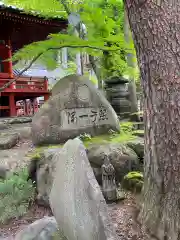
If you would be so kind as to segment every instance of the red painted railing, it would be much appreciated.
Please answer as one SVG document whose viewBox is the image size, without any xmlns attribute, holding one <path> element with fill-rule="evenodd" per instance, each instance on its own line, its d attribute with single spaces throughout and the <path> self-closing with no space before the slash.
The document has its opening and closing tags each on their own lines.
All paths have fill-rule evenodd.
<svg viewBox="0 0 180 240">
<path fill-rule="evenodd" d="M 4 90 L 6 92 L 10 90 L 12 92 L 22 91 L 23 92 L 36 91 L 34 92 L 48 91 L 48 80 L 47 78 L 33 77 L 20 77 L 18 80 Z M 7 78 L 2 78 L 1 74 L 0 76 L 0 87 L 4 87 L 2 86 L 7 83 L 13 79 Z"/>
</svg>

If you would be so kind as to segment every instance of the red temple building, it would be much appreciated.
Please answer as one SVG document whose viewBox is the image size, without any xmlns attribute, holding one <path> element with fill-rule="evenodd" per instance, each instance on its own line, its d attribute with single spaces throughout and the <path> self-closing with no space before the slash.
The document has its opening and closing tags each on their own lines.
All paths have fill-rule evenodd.
<svg viewBox="0 0 180 240">
<path fill-rule="evenodd" d="M 11 61 L 3 61 L 10 58 L 11 58 L 12 54 L 24 46 L 33 42 L 43 40 L 47 38 L 50 33 L 57 33 L 61 31 L 67 27 L 67 21 L 62 19 L 45 19 L 41 17 L 26 14 L 19 10 L 10 7 L 0 6 L 0 73 L 0 88 L 4 86 L 4 84 L 16 77 L 17 71 L 13 70 L 13 65 Z M 37 102 L 37 98 L 43 96 L 45 101 L 49 98 L 50 94 L 48 87 L 48 79 L 45 77 L 33 77 L 21 76 L 18 80 L 3 90 L 0 94 L 0 117 L 12 117 L 18 115 L 19 109 L 23 108 L 23 112 L 26 116 L 32 113 L 30 109 L 36 110 L 38 106 Z M 30 108 L 28 104 L 31 104 L 32 108 Z M 20 101 L 21 104 L 16 104 Z M 29 103 L 25 100 L 28 99 Z"/>
</svg>

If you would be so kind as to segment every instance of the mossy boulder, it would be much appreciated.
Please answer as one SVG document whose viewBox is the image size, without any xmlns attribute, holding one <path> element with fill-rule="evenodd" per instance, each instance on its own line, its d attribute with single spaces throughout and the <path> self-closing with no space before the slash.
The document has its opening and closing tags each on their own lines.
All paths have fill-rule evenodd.
<svg viewBox="0 0 180 240">
<path fill-rule="evenodd" d="M 51 190 L 55 168 L 55 162 L 53 161 L 53 157 L 57 150 L 60 150 L 57 148 L 46 148 L 48 149 L 43 149 L 32 156 L 30 165 L 29 166 L 29 176 L 32 180 L 36 182 L 37 198 L 38 203 L 41 205 L 45 206 L 49 206 L 49 194 Z"/>
<path fill-rule="evenodd" d="M 87 147 L 87 155 L 92 167 L 97 169 L 98 168 L 100 169 L 103 163 L 103 155 L 106 154 L 109 158 L 116 171 L 116 177 L 117 181 L 121 181 L 126 174 L 131 171 L 139 171 L 140 167 L 140 163 L 137 155 L 134 150 L 129 147 L 125 144 L 121 143 L 106 143 L 104 144 L 99 144 L 91 145 Z M 101 171 L 99 171 L 99 175 L 100 175 Z M 97 176 L 98 180 L 100 176 Z"/>
<path fill-rule="evenodd" d="M 136 153 L 130 148 L 125 144 L 108 142 L 100 144 L 90 144 L 86 146 L 87 150 L 87 155 L 96 177 L 99 183 L 101 184 L 101 166 L 103 163 L 103 157 L 102 153 L 108 155 L 115 169 L 116 173 L 116 178 L 118 182 L 122 180 L 125 175 L 129 172 L 134 170 L 138 171 L 140 167 L 139 159 Z M 44 205 L 48 205 L 48 196 L 51 189 L 52 181 L 54 173 L 54 168 L 55 164 L 52 159 L 54 155 L 60 146 L 60 145 L 43 148 L 37 150 L 32 157 L 32 160 L 29 169 L 30 175 L 32 180 L 36 181 L 37 187 L 38 197 L 39 203 L 42 203 Z"/>
<path fill-rule="evenodd" d="M 129 147 L 134 150 L 134 151 L 140 159 L 143 159 L 144 157 L 144 139 L 142 138 L 138 138 L 131 140 L 127 142 L 128 147 Z"/>
<path fill-rule="evenodd" d="M 133 172 L 129 172 L 123 179 L 122 183 L 121 183 L 123 188 L 124 188 L 131 191 L 136 192 L 141 192 L 143 185 L 144 181 L 143 174 L 141 172 L 131 171 Z"/>
</svg>

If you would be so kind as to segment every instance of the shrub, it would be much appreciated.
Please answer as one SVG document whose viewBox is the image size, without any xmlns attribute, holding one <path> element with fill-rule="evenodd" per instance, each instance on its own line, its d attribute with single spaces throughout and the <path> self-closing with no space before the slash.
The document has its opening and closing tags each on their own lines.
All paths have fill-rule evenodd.
<svg viewBox="0 0 180 240">
<path fill-rule="evenodd" d="M 9 220 L 16 217 L 16 218 L 20 217 L 26 213 L 30 204 L 34 199 L 35 193 L 35 189 L 31 180 L 27 180 L 28 178 L 28 169 L 24 169 L 19 172 L 15 173 L 10 176 L 5 180 L 0 180 L 0 221 L 1 223 L 5 223 Z"/>
<path fill-rule="evenodd" d="M 131 172 L 130 172 L 126 175 L 125 175 L 123 180 L 122 183 L 123 188 L 137 192 L 141 192 L 142 187 L 144 182 L 143 174 L 141 172 L 133 171 Z"/>
<path fill-rule="evenodd" d="M 120 125 L 121 132 L 126 133 L 131 133 L 132 135 L 133 129 L 133 123 L 131 122 L 122 122 Z"/>
<path fill-rule="evenodd" d="M 82 134 L 79 136 L 80 140 L 84 141 L 91 140 L 91 135 L 86 133 Z"/>
</svg>

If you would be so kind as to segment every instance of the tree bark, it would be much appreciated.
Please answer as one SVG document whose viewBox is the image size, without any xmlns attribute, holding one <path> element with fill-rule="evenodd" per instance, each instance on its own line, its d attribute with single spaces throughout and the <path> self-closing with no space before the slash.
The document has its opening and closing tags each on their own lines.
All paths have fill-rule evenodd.
<svg viewBox="0 0 180 240">
<path fill-rule="evenodd" d="M 141 212 L 139 218 L 144 225 L 157 239 L 164 240 L 176 240 L 180 239 L 180 26 L 180 0 L 153 0 L 126 0 L 125 3 L 130 25 L 132 30 L 140 68 L 144 95 L 145 143 L 145 156 L 144 177 L 143 202 Z"/>
</svg>

